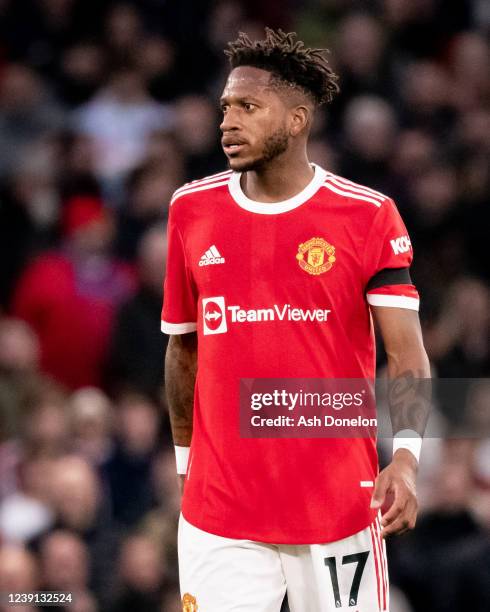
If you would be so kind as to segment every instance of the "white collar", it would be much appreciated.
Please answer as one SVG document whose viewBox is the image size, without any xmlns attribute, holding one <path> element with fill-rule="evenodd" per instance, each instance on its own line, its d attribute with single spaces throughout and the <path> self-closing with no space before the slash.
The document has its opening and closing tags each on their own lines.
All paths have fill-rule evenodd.
<svg viewBox="0 0 490 612">
<path fill-rule="evenodd" d="M 312 164 L 315 173 L 314 176 L 308 185 L 300 192 L 294 196 L 286 200 L 278 202 L 260 202 L 249 199 L 244 193 L 240 184 L 242 173 L 236 172 L 232 174 L 228 185 L 231 196 L 240 207 L 250 212 L 261 214 L 277 214 L 290 211 L 298 207 L 303 204 L 315 194 L 324 182 L 327 175 L 326 171 L 316 164 Z"/>
</svg>

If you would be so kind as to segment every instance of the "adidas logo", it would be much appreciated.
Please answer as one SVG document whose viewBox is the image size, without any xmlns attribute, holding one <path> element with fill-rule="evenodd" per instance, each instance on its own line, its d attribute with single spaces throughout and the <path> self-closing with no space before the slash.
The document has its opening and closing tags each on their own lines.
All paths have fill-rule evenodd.
<svg viewBox="0 0 490 612">
<path fill-rule="evenodd" d="M 225 258 L 221 256 L 221 255 L 215 245 L 212 245 L 202 256 L 199 262 L 199 266 L 205 266 L 215 264 L 221 264 L 225 263 Z"/>
</svg>

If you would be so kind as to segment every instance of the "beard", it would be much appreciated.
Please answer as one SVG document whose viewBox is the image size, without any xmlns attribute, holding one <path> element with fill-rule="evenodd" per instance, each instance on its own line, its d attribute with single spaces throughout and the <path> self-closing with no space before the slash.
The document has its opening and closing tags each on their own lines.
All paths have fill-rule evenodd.
<svg viewBox="0 0 490 612">
<path fill-rule="evenodd" d="M 284 127 L 279 128 L 265 139 L 261 156 L 253 160 L 243 163 L 240 167 L 235 169 L 241 172 L 252 171 L 257 171 L 262 169 L 275 159 L 287 151 L 289 144 L 289 136 L 287 131 Z"/>
</svg>

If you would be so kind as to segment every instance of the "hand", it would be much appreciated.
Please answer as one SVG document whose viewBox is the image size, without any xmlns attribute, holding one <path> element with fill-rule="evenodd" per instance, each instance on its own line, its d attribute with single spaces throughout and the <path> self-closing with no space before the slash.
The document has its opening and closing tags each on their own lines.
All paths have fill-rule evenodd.
<svg viewBox="0 0 490 612">
<path fill-rule="evenodd" d="M 398 449 L 394 454 L 392 462 L 384 469 L 380 473 L 376 479 L 371 504 L 371 508 L 380 508 L 384 503 L 387 493 L 391 493 L 395 496 L 392 505 L 381 518 L 382 538 L 392 534 L 400 534 L 414 528 L 416 520 L 418 505 L 416 495 L 416 488 L 415 483 L 418 464 L 411 452 L 406 449 Z"/>
</svg>

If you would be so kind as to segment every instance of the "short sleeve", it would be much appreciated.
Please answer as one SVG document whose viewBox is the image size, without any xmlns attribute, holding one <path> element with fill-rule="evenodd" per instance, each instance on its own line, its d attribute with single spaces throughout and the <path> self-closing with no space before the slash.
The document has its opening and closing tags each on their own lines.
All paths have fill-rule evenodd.
<svg viewBox="0 0 490 612">
<path fill-rule="evenodd" d="M 187 266 L 183 240 L 173 214 L 173 208 L 171 208 L 167 227 L 168 239 L 168 247 L 166 269 L 164 285 L 164 299 L 161 320 L 161 332 L 172 335 L 188 333 L 197 330 L 197 317 L 196 313 L 197 293 L 191 272 Z"/>
<path fill-rule="evenodd" d="M 410 238 L 407 230 L 395 205 L 392 200 L 386 200 L 377 212 L 367 238 L 364 254 L 364 270 L 366 282 L 366 299 L 371 306 L 382 306 L 404 308 L 419 310 L 419 295 L 410 278 L 409 270 L 413 257 L 413 252 Z"/>
</svg>

